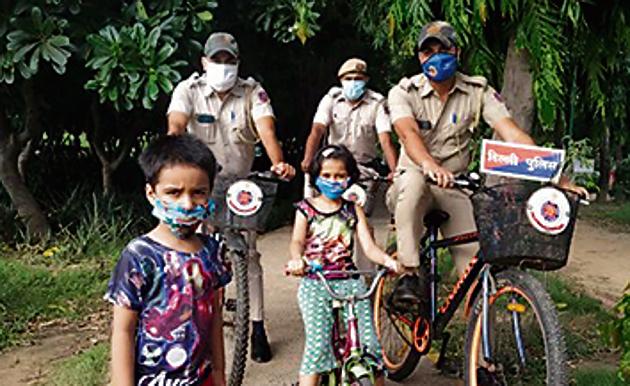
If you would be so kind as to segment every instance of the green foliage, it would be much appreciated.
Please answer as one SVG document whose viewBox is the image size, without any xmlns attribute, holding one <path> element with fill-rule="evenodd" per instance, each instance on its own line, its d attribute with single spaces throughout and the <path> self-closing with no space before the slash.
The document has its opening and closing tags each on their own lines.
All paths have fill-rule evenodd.
<svg viewBox="0 0 630 386">
<path fill-rule="evenodd" d="M 608 325 L 607 334 L 611 344 L 613 347 L 621 349 L 621 357 L 619 367 L 618 376 L 620 380 L 630 381 L 630 284 L 629 282 L 622 297 L 617 304 L 614 309 L 618 316 Z"/>
<path fill-rule="evenodd" d="M 94 309 L 96 305 L 100 304 L 109 272 L 104 267 L 84 265 L 80 267 L 67 267 L 63 269 L 56 270 L 45 267 L 30 265 L 15 259 L 15 255 L 7 256 L 6 250 L 0 258 L 0 349 L 17 342 L 20 336 L 29 330 L 29 326 L 34 322 L 59 318 L 65 318 L 76 319 Z"/>
<path fill-rule="evenodd" d="M 173 88 L 173 82 L 180 81 L 180 74 L 174 69 L 187 63 L 172 58 L 177 46 L 172 39 L 160 39 L 163 26 L 155 26 L 148 32 L 143 24 L 138 22 L 131 26 L 122 26 L 119 31 L 116 27 L 110 25 L 105 27 L 97 34 L 88 35 L 87 40 L 90 49 L 86 66 L 98 72 L 94 78 L 86 83 L 86 89 L 96 90 L 99 94 L 101 103 L 108 101 L 112 103 L 117 110 L 129 110 L 133 109 L 137 101 L 141 100 L 144 109 L 150 109 L 158 97 L 160 89 L 165 93 L 170 93 Z"/>
<path fill-rule="evenodd" d="M 48 378 L 53 386 L 101 386 L 107 383 L 108 374 L 109 350 L 109 344 L 105 343 L 100 343 L 75 356 L 65 359 L 55 366 L 51 374 Z"/>
<path fill-rule="evenodd" d="M 581 369 L 577 369 L 574 374 L 576 386 L 623 386 L 628 384 L 621 380 L 616 376 L 615 371 L 607 368 L 585 368 Z"/>
<path fill-rule="evenodd" d="M 320 29 L 318 22 L 320 15 L 317 9 L 326 5 L 326 1 L 290 0 L 283 0 L 279 1 L 271 0 L 260 0 L 255 2 L 255 6 L 256 24 L 261 30 L 271 34 L 277 39 L 282 42 L 287 43 L 297 39 L 304 45 L 308 39 L 313 37 Z"/>
<path fill-rule="evenodd" d="M 23 79 L 29 79 L 39 71 L 39 64 L 42 59 L 50 64 L 56 73 L 63 74 L 72 49 L 68 36 L 63 34 L 68 25 L 68 21 L 61 17 L 49 13 L 46 8 L 43 9 L 37 6 L 27 7 L 17 5 L 15 11 L 15 16 L 4 22 L 4 28 L 0 28 L 0 42 L 4 44 L 0 48 L 0 82 L 11 84 L 15 81 L 16 69 Z"/>
</svg>

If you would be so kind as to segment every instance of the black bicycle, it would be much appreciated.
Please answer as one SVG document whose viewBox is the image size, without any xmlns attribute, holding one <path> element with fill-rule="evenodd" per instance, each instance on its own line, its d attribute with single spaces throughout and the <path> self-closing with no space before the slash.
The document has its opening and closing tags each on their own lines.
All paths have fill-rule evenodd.
<svg viewBox="0 0 630 386">
<path fill-rule="evenodd" d="M 224 341 L 225 349 L 227 382 L 228 386 L 240 386 L 243 381 L 247 359 L 250 316 L 250 303 L 248 279 L 248 262 L 251 255 L 256 253 L 256 233 L 265 230 L 266 221 L 271 211 L 280 179 L 271 172 L 253 172 L 245 179 L 230 177 L 219 179 L 214 189 L 213 196 L 216 205 L 214 214 L 210 222 L 217 230 L 214 237 L 220 241 L 222 259 L 232 267 L 233 281 L 226 289 L 223 298 Z"/>
<path fill-rule="evenodd" d="M 389 378 L 396 381 L 404 380 L 412 373 L 421 357 L 429 351 L 433 340 L 442 340 L 437 367 L 443 366 L 449 333 L 444 330 L 468 293 L 464 314 L 468 319 L 465 342 L 464 378 L 467 385 L 568 385 L 568 374 L 565 342 L 554 304 L 543 285 L 524 269 L 545 270 L 558 269 L 566 265 L 580 198 L 573 194 L 548 185 L 541 188 L 540 184 L 520 182 L 483 187 L 479 175 L 472 174 L 456 178 L 454 186 L 471 194 L 478 231 L 440 239 L 437 231 L 450 215 L 435 209 L 423 218 L 427 231 L 422 240 L 420 267 L 427 282 L 425 289 L 429 299 L 429 310 L 424 312 L 417 307 L 403 307 L 393 301 L 399 280 L 389 275 L 380 284 L 375 297 L 375 324 L 383 349 L 383 354 Z M 438 273 L 438 250 L 451 246 L 470 243 L 480 241 L 480 250 L 442 304 L 437 303 L 440 280 Z M 395 253 L 395 245 L 387 252 Z"/>
</svg>

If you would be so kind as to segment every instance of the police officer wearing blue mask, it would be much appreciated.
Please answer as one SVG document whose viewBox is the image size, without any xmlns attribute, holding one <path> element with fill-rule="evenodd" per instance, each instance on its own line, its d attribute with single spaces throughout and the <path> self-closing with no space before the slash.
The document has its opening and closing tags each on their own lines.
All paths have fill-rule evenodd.
<svg viewBox="0 0 630 386">
<path fill-rule="evenodd" d="M 458 59 L 459 51 L 457 35 L 453 27 L 445 21 L 433 21 L 422 28 L 418 42 L 418 57 L 422 72 L 402 80 L 389 91 L 388 100 L 392 123 L 402 145 L 401 153 L 392 188 L 388 193 L 388 206 L 394 214 L 397 231 L 398 258 L 410 274 L 403 277 L 397 293 L 400 301 L 421 301 L 424 311 L 428 311 L 428 300 L 426 275 L 420 270 L 418 261 L 420 240 L 424 232 L 423 217 L 433 209 L 440 209 L 449 213 L 450 217 L 440 228 L 442 235 L 447 237 L 476 230 L 471 203 L 464 193 L 448 188 L 454 176 L 467 170 L 471 161 L 470 142 L 480 120 L 484 120 L 501 140 L 508 142 L 534 145 L 532 138 L 515 123 L 498 92 L 490 86 L 484 77 L 466 75 L 458 71 Z M 467 244 L 449 248 L 460 276 L 479 247 L 475 244 Z M 437 186 L 426 183 L 428 178 L 437 181 Z"/>
<path fill-rule="evenodd" d="M 338 77 L 341 87 L 334 85 L 322 99 L 319 104 L 306 145 L 304 156 L 301 166 L 303 171 L 308 172 L 310 164 L 324 137 L 327 144 L 342 145 L 349 149 L 358 164 L 366 197 L 363 208 L 366 214 L 370 215 L 374 207 L 378 183 L 366 179 L 379 174 L 374 168 L 377 161 L 378 146 L 381 146 L 386 163 L 393 175 L 397 160 L 396 150 L 391 138 L 392 129 L 385 97 L 379 93 L 367 88 L 369 77 L 366 62 L 358 58 L 352 58 L 345 61 L 338 70 Z M 369 269 L 371 264 L 356 243 L 355 260 L 360 269 Z M 313 193 L 308 177 L 305 186 L 305 197 L 310 197 Z"/>
<path fill-rule="evenodd" d="M 334 85 L 322 99 L 319 104 L 306 145 L 304 157 L 301 165 L 304 172 L 308 171 L 310 164 L 324 137 L 326 143 L 346 146 L 358 162 L 362 178 L 369 177 L 377 173 L 372 169 L 377 158 L 378 146 L 382 148 L 385 160 L 392 173 L 397 163 L 397 154 L 391 138 L 391 125 L 385 97 L 366 87 L 369 80 L 366 61 L 356 58 L 352 58 L 345 61 L 338 70 L 338 77 L 341 87 Z M 369 215 L 373 207 L 373 191 L 377 186 L 372 182 L 366 182 L 368 195 L 364 210 Z"/>
</svg>

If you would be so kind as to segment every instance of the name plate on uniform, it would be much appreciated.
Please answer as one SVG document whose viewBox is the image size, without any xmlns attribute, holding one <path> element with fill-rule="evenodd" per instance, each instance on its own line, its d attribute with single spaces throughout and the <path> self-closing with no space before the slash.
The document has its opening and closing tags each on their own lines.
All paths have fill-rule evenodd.
<svg viewBox="0 0 630 386">
<path fill-rule="evenodd" d="M 516 144 L 490 140 L 482 140 L 482 146 L 480 171 L 483 173 L 521 179 L 540 181 L 556 181 L 560 176 L 565 154 L 564 150 L 547 148 L 535 146 Z"/>
</svg>

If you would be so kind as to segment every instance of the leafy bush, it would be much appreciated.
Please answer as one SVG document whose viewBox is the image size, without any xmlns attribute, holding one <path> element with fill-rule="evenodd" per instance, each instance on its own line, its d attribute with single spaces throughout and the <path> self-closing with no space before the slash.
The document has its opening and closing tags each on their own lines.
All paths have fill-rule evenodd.
<svg viewBox="0 0 630 386">
<path fill-rule="evenodd" d="M 624 291 L 625 293 L 615 307 L 615 310 L 618 314 L 616 319 L 609 324 L 608 336 L 613 346 L 617 348 L 620 348 L 622 353 L 619 365 L 618 376 L 621 380 L 630 381 L 630 282 Z"/>
</svg>

